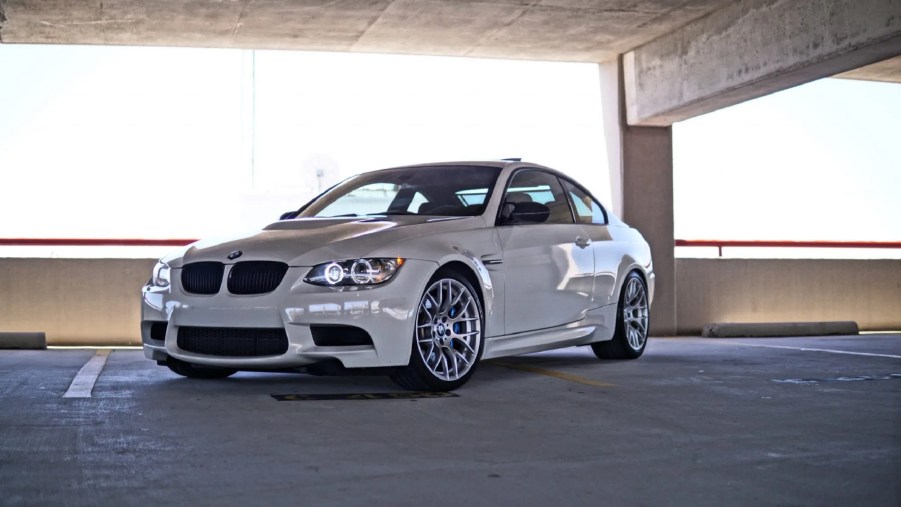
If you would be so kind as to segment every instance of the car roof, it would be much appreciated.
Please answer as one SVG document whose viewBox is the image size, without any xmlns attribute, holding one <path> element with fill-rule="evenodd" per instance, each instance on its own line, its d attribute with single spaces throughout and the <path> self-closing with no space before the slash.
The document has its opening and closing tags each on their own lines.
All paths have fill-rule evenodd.
<svg viewBox="0 0 901 507">
<path fill-rule="evenodd" d="M 460 161 L 438 162 L 422 163 L 391 167 L 369 172 L 376 172 L 380 171 L 401 169 L 408 168 L 432 168 L 454 166 L 485 167 L 502 168 L 511 162 L 499 160 L 471 161 Z"/>
<path fill-rule="evenodd" d="M 453 166 L 482 167 L 488 167 L 502 169 L 509 167 L 514 169 L 523 168 L 532 168 L 550 171 L 566 177 L 565 173 L 543 165 L 520 160 L 521 159 L 501 159 L 499 160 L 475 160 L 459 161 L 437 162 L 423 163 L 398 166 L 366 172 L 377 172 L 391 170 L 411 168 L 436 168 Z"/>
<path fill-rule="evenodd" d="M 361 174 L 377 173 L 383 171 L 390 171 L 394 170 L 415 168 L 420 169 L 436 169 L 446 167 L 480 167 L 515 170 L 522 169 L 535 169 L 549 172 L 570 181 L 574 181 L 570 176 L 563 172 L 543 165 L 515 159 L 503 159 L 501 160 L 478 160 L 426 163 L 406 165 L 365 172 Z"/>
</svg>

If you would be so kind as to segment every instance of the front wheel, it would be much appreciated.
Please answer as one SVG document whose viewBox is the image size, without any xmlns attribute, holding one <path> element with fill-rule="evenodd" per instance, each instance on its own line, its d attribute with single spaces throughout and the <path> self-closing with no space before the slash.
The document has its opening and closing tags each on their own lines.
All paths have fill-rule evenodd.
<svg viewBox="0 0 901 507">
<path fill-rule="evenodd" d="M 471 377 L 482 354 L 483 342 L 483 322 L 481 304 L 475 290 L 466 278 L 451 270 L 437 273 L 431 280 L 421 298 L 416 315 L 412 350 L 409 365 L 400 370 L 391 378 L 405 389 L 417 391 L 449 391 L 460 387 Z"/>
<path fill-rule="evenodd" d="M 591 347 L 597 357 L 603 359 L 635 359 L 642 355 L 646 346 L 649 326 L 649 302 L 647 289 L 642 277 L 633 271 L 627 276 L 622 288 L 617 309 L 616 325 L 613 339 L 608 341 L 593 343 Z"/>
</svg>

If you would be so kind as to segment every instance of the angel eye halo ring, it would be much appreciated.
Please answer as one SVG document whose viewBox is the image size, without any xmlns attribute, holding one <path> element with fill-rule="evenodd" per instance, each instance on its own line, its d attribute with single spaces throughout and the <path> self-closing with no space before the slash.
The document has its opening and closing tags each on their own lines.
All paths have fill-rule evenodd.
<svg viewBox="0 0 901 507">
<path fill-rule="evenodd" d="M 351 279 L 356 283 L 361 285 L 371 283 L 374 275 L 378 272 L 372 268 L 372 264 L 366 259 L 358 259 L 352 264 L 350 272 Z"/>
<path fill-rule="evenodd" d="M 340 283 L 344 277 L 344 269 L 337 263 L 334 262 L 327 265 L 324 270 L 324 276 L 325 280 L 328 284 L 333 285 Z"/>
<path fill-rule="evenodd" d="M 326 286 L 370 286 L 385 283 L 391 279 L 405 262 L 404 258 L 360 258 L 354 259 L 328 262 L 316 265 L 309 272 L 304 279 L 305 282 L 315 285 Z"/>
</svg>

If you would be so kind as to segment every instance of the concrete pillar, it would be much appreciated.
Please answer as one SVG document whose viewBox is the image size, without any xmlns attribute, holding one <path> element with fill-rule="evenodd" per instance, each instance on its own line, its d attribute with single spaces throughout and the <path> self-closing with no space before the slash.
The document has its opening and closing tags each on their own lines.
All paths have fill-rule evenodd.
<svg viewBox="0 0 901 507">
<path fill-rule="evenodd" d="M 674 246 L 672 127 L 633 127 L 623 126 L 623 217 L 626 222 L 640 230 L 651 246 L 656 277 L 656 291 L 651 316 L 651 332 L 660 335 L 674 335 L 677 328 Z"/>
<path fill-rule="evenodd" d="M 605 131 L 614 211 L 627 223 L 641 231 L 651 247 L 656 275 L 656 290 L 651 312 L 651 333 L 655 335 L 674 335 L 677 328 L 674 248 L 672 127 L 631 127 L 626 123 L 622 57 L 615 61 L 600 64 L 601 88 Z"/>
</svg>

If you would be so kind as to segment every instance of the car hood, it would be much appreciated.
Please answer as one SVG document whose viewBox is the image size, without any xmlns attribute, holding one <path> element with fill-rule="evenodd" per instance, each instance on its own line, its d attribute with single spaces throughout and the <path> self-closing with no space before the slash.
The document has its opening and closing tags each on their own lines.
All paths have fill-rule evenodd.
<svg viewBox="0 0 901 507">
<path fill-rule="evenodd" d="M 405 239 L 428 234 L 447 232 L 480 226 L 484 228 L 484 221 L 479 217 L 452 217 L 392 216 L 373 218 L 306 218 L 280 221 L 269 225 L 261 231 L 229 238 L 201 240 L 163 259 L 172 267 L 178 267 L 186 262 L 213 261 L 228 263 L 250 260 L 267 260 L 284 262 L 292 266 L 310 266 L 329 261 L 371 256 L 376 257 L 401 257 L 416 258 L 412 252 L 400 252 L 398 248 L 392 246 Z M 241 255 L 231 260 L 227 257 L 239 251 Z"/>
</svg>

